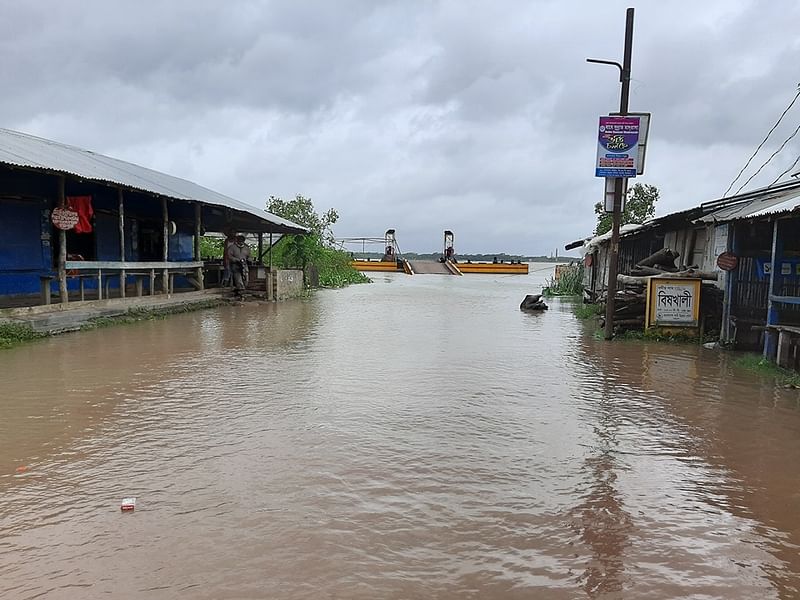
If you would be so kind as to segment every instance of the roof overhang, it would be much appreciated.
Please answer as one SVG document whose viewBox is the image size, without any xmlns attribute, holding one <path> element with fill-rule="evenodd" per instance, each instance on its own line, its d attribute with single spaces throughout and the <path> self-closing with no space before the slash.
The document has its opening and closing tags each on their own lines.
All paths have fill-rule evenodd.
<svg viewBox="0 0 800 600">
<path fill-rule="evenodd" d="M 189 201 L 229 209 L 237 221 L 255 231 L 286 234 L 304 234 L 310 232 L 307 228 L 195 183 L 141 166 L 76 147 L 14 131 L 0 128 L 0 164 L 48 174 L 71 176 L 105 185 L 113 186 L 177 200 Z"/>
</svg>

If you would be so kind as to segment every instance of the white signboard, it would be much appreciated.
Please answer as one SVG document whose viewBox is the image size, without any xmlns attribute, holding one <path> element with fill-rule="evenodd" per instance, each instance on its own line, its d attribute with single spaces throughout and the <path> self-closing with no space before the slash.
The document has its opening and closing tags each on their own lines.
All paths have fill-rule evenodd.
<svg viewBox="0 0 800 600">
<path fill-rule="evenodd" d="M 640 124 L 638 150 L 638 155 L 637 174 L 641 176 L 644 172 L 644 169 L 649 132 L 649 128 L 651 113 L 641 112 L 628 112 L 627 116 L 637 116 L 640 120 Z M 611 116 L 620 116 L 619 113 L 610 113 Z"/>
<path fill-rule="evenodd" d="M 605 187 L 604 208 L 605 212 L 613 213 L 614 209 L 614 204 L 615 184 L 616 178 L 605 178 Z M 626 202 L 628 178 L 620 178 L 622 182 L 623 187 L 622 191 L 620 211 L 624 211 Z"/>
<path fill-rule="evenodd" d="M 728 224 L 722 224 L 714 227 L 714 241 L 712 261 L 715 262 L 719 256 L 728 250 L 728 236 L 729 232 L 728 228 Z"/>
<path fill-rule="evenodd" d="M 694 283 L 684 284 L 668 283 L 670 284 L 657 284 L 655 288 L 655 320 L 657 324 L 691 325 L 696 322 L 695 314 L 696 292 L 697 287 Z"/>
</svg>

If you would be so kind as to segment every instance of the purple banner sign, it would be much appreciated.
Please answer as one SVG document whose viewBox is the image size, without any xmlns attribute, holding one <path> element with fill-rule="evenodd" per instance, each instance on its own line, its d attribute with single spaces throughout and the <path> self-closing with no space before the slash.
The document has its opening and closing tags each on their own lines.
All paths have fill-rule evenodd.
<svg viewBox="0 0 800 600">
<path fill-rule="evenodd" d="M 636 177 L 638 162 L 638 150 L 640 119 L 636 117 L 604 116 L 599 119 L 596 177 Z"/>
</svg>

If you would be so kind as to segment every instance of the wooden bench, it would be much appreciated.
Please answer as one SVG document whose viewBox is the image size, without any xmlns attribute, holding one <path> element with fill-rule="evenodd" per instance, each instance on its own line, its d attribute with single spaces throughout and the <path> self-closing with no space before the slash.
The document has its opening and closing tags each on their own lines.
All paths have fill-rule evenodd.
<svg viewBox="0 0 800 600">
<path fill-rule="evenodd" d="M 199 269 L 193 268 L 191 269 L 171 269 L 169 273 L 169 286 L 168 290 L 169 294 L 174 293 L 174 282 L 175 276 L 183 276 L 190 282 L 195 289 L 202 290 L 203 286 L 197 278 Z"/>
<path fill-rule="evenodd" d="M 105 290 L 105 298 L 109 298 L 110 286 L 109 279 L 117 277 L 120 282 L 120 296 L 125 297 L 128 277 L 134 277 L 137 295 L 142 297 L 145 278 L 149 278 L 150 295 L 154 295 L 156 277 L 162 277 L 162 289 L 164 293 L 172 293 L 174 289 L 174 279 L 176 275 L 185 276 L 193 286 L 200 290 L 204 289 L 203 278 L 203 261 L 99 261 L 69 260 L 65 264 L 68 278 L 78 278 L 80 282 L 81 301 L 85 299 L 84 279 L 95 277 L 98 281 L 98 299 L 102 299 Z M 43 304 L 52 303 L 51 287 L 52 281 L 57 279 L 57 275 L 41 275 L 40 280 L 40 291 Z"/>
<path fill-rule="evenodd" d="M 154 270 L 149 271 L 131 272 L 130 271 L 126 272 L 126 277 L 133 277 L 137 297 L 142 297 L 144 294 L 143 285 L 145 280 L 149 281 L 149 295 L 154 295 L 155 280 L 156 274 Z"/>
<path fill-rule="evenodd" d="M 58 277 L 54 275 L 40 275 L 40 293 L 42 304 L 47 305 L 51 304 L 52 300 L 51 285 L 53 281 L 58 279 Z M 85 279 L 98 279 L 98 274 L 68 274 L 66 279 L 79 279 L 79 284 L 80 300 L 85 301 Z"/>
<path fill-rule="evenodd" d="M 800 365 L 798 361 L 800 357 L 800 327 L 796 326 L 780 325 L 767 325 L 766 330 L 778 333 L 778 340 L 776 358 L 776 363 L 778 366 L 790 369 L 797 369 Z"/>
</svg>

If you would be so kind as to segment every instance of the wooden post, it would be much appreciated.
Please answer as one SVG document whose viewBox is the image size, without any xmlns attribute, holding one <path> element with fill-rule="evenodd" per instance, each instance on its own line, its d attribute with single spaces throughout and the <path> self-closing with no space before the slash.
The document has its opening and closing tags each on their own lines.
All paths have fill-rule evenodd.
<svg viewBox="0 0 800 600">
<path fill-rule="evenodd" d="M 263 232 L 259 232 L 258 235 L 258 262 L 259 264 L 263 264 L 262 260 L 263 258 Z"/>
<path fill-rule="evenodd" d="M 60 302 L 64 304 L 69 302 L 66 273 L 67 245 L 66 230 L 59 229 L 59 246 L 58 269 L 59 290 Z M 58 206 L 64 209 L 66 205 L 65 186 L 65 177 L 61 174 L 58 181 Z"/>
<path fill-rule="evenodd" d="M 269 244 L 269 269 L 266 283 L 267 287 L 267 300 L 274 300 L 273 287 L 274 283 L 273 264 L 273 235 L 270 231 Z"/>
<path fill-rule="evenodd" d="M 118 217 L 119 227 L 120 249 L 120 259 L 123 263 L 125 260 L 125 246 L 124 223 L 124 201 L 122 188 L 118 188 Z M 126 273 L 125 269 L 121 269 L 120 274 L 120 296 L 125 299 L 126 296 Z"/>
<path fill-rule="evenodd" d="M 201 261 L 201 242 L 202 220 L 202 206 L 200 202 L 195 202 L 195 223 L 194 246 L 194 261 Z M 196 271 L 196 277 L 200 291 L 204 289 L 204 276 L 202 267 L 198 267 Z"/>
<path fill-rule="evenodd" d="M 163 234 L 163 259 L 165 263 L 169 261 L 169 220 L 168 205 L 166 197 L 162 197 Z M 165 294 L 169 294 L 169 280 L 168 269 L 165 265 L 163 269 L 162 278 L 162 289 Z"/>
<path fill-rule="evenodd" d="M 733 270 L 727 272 L 725 276 L 725 286 L 723 300 L 722 327 L 721 336 L 722 341 L 729 343 L 735 342 L 732 330 L 732 309 L 734 305 L 734 296 L 737 290 L 737 279 L 739 275 L 741 267 L 738 262 L 737 265 Z M 732 221 L 728 226 L 728 241 L 726 250 L 731 251 L 741 262 L 740 243 L 739 239 L 741 236 L 737 234 L 737 228 Z"/>
<path fill-rule="evenodd" d="M 775 219 L 773 227 L 773 237 L 770 273 L 768 291 L 768 305 L 766 322 L 766 326 L 779 324 L 779 320 L 776 303 L 772 299 L 773 295 L 777 295 L 778 281 L 780 265 L 780 256 L 782 253 L 782 239 L 780 236 L 779 220 Z M 763 357 L 775 361 L 777 350 L 777 332 L 767 328 L 765 334 L 765 339 L 763 351 Z"/>
</svg>

